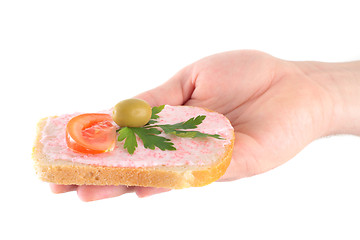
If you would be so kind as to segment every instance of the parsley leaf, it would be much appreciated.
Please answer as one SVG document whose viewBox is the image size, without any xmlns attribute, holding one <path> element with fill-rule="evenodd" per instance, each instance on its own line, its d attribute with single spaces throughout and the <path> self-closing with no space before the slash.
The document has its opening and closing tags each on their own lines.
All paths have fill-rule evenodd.
<svg viewBox="0 0 360 240">
<path fill-rule="evenodd" d="M 152 112 L 151 119 L 158 119 L 159 117 L 157 114 L 159 113 L 164 109 L 165 105 L 163 105 L 156 107 L 152 107 Z"/>
<path fill-rule="evenodd" d="M 225 140 L 218 134 L 208 134 L 196 131 L 187 131 L 175 130 L 172 132 L 167 133 L 170 134 L 175 135 L 179 137 L 190 138 L 194 138 L 198 137 L 202 138 L 207 137 L 212 137 L 218 139 Z"/>
<path fill-rule="evenodd" d="M 155 127 L 160 127 L 165 133 L 169 134 L 175 131 L 175 130 L 184 129 L 194 129 L 198 127 L 196 126 L 202 123 L 202 121 L 207 117 L 204 115 L 199 115 L 199 116 L 192 118 L 191 118 L 185 122 L 182 122 L 174 124 L 156 125 L 152 126 Z"/>
<path fill-rule="evenodd" d="M 149 121 L 145 126 L 149 126 L 149 125 L 157 123 L 158 122 L 154 119 L 158 119 L 160 117 L 157 114 L 161 112 L 164 109 L 165 105 L 163 105 L 156 107 L 152 107 L 152 113 L 151 117 Z"/>
<path fill-rule="evenodd" d="M 146 126 L 157 123 L 157 121 L 152 119 L 148 120 L 150 121 L 144 126 Z"/>
<path fill-rule="evenodd" d="M 151 129 L 143 128 L 133 128 L 134 132 L 139 136 L 143 143 L 145 148 L 148 148 L 154 150 L 156 146 L 157 147 L 162 150 L 176 150 L 176 148 L 172 146 L 175 145 L 170 141 L 171 140 L 161 136 L 158 136 L 161 132 L 155 128 L 149 128 Z"/>
<path fill-rule="evenodd" d="M 124 147 L 130 154 L 133 154 L 135 150 L 138 146 L 135 134 L 141 139 L 145 148 L 148 148 L 153 150 L 157 147 L 162 150 L 176 150 L 173 143 L 168 139 L 161 136 L 157 136 L 162 132 L 155 128 L 126 127 L 119 130 L 118 142 L 125 140 Z"/>
<path fill-rule="evenodd" d="M 138 146 L 135 134 L 134 133 L 133 128 L 125 127 L 123 129 L 122 127 L 119 131 L 118 141 L 123 141 L 125 138 L 124 149 L 126 149 L 131 154 L 133 154 L 137 146 Z"/>
</svg>

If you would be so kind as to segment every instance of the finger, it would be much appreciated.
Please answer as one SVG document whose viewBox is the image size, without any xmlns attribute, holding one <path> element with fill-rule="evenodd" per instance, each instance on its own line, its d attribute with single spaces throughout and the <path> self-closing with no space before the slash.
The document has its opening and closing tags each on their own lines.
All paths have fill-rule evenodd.
<svg viewBox="0 0 360 240">
<path fill-rule="evenodd" d="M 122 185 L 118 186 L 101 186 L 87 185 L 83 185 L 78 187 L 77 192 L 78 196 L 81 200 L 86 202 L 98 200 L 120 196 L 124 194 L 129 193 L 134 191 L 134 189 L 135 188 Z"/>
<path fill-rule="evenodd" d="M 166 104 L 175 106 L 178 105 L 182 105 L 188 100 L 189 100 L 195 87 L 194 84 L 192 71 L 190 65 L 180 71 L 176 74 L 170 79 L 161 85 L 155 88 L 137 95 L 136 97 L 144 100 L 148 102 L 152 106 L 158 106 Z"/>
<path fill-rule="evenodd" d="M 163 188 L 145 187 L 137 187 L 136 186 L 135 191 L 137 195 L 137 196 L 141 198 L 146 197 L 157 194 L 170 191 L 172 189 Z"/>
<path fill-rule="evenodd" d="M 78 186 L 76 185 L 60 185 L 52 183 L 49 184 L 49 185 L 52 192 L 56 194 L 64 193 L 67 192 L 74 191 L 76 190 Z"/>
</svg>

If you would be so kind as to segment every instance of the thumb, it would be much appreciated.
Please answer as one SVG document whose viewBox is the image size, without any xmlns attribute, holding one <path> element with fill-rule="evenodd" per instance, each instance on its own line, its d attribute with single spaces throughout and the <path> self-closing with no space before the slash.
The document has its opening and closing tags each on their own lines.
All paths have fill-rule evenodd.
<svg viewBox="0 0 360 240">
<path fill-rule="evenodd" d="M 134 97 L 137 98 L 142 99 L 148 102 L 152 106 L 157 106 L 166 104 L 175 106 L 178 105 L 182 105 L 190 99 L 195 87 L 194 88 L 194 83 L 191 71 L 188 66 L 180 71 L 167 81 L 161 85 L 157 87 L 142 93 Z"/>
</svg>

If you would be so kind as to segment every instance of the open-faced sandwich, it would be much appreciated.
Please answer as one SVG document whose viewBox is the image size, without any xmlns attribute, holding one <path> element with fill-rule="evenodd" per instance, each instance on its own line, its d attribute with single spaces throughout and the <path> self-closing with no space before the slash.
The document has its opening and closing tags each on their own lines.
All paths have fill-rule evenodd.
<svg viewBox="0 0 360 240">
<path fill-rule="evenodd" d="M 230 162 L 234 141 L 234 131 L 228 119 L 221 114 L 202 108 L 187 106 L 160 106 L 151 108 L 147 102 L 139 99 L 129 99 L 121 102 L 110 110 L 99 113 L 71 114 L 45 118 L 39 122 L 36 141 L 33 151 L 33 157 L 37 174 L 43 181 L 67 185 L 120 185 L 161 187 L 174 189 L 206 185 L 220 178 L 225 172 Z"/>
</svg>

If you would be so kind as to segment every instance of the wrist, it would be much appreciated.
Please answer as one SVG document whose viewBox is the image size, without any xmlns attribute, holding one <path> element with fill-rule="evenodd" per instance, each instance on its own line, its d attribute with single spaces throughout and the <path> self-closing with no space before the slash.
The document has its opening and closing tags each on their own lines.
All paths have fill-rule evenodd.
<svg viewBox="0 0 360 240">
<path fill-rule="evenodd" d="M 324 107 L 325 118 L 327 119 L 327 128 L 324 135 L 343 134 L 349 134 L 360 135 L 360 61 L 355 62 L 341 63 L 304 62 L 299 63 L 300 69 L 308 76 L 317 83 L 320 87 L 324 89 L 326 93 L 325 100 L 326 103 Z"/>
</svg>

